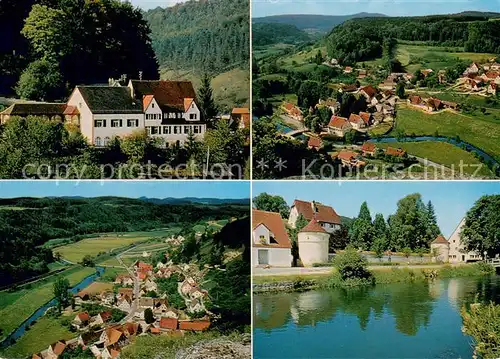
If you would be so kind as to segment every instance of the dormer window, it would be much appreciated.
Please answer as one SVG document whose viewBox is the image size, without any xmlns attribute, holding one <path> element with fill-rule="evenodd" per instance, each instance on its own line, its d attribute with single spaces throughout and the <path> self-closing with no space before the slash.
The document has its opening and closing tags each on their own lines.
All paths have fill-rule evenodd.
<svg viewBox="0 0 500 359">
<path fill-rule="evenodd" d="M 152 108 L 155 108 L 155 104 L 153 102 L 152 104 Z"/>
</svg>

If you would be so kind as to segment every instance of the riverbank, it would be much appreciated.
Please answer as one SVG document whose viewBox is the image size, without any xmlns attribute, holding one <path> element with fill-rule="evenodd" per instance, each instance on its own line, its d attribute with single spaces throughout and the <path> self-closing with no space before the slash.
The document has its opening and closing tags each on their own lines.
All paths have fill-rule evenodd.
<svg viewBox="0 0 500 359">
<path fill-rule="evenodd" d="M 496 272 L 493 267 L 483 263 L 475 263 L 466 265 L 454 266 L 448 264 L 444 265 L 424 266 L 391 267 L 381 266 L 376 266 L 368 267 L 374 278 L 374 284 L 385 284 L 416 281 L 440 278 L 450 278 L 489 275 Z M 338 272 L 333 268 L 314 268 L 317 269 L 310 274 L 303 274 L 265 275 L 253 277 L 253 293 L 288 291 L 301 291 L 316 288 L 328 288 L 339 286 L 339 277 Z"/>
</svg>

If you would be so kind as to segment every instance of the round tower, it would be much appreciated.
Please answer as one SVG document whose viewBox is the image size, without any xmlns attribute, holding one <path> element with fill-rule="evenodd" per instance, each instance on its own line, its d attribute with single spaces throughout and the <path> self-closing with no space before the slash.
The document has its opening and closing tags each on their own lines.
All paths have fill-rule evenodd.
<svg viewBox="0 0 500 359">
<path fill-rule="evenodd" d="M 298 241 L 299 255 L 303 265 L 307 267 L 311 266 L 315 263 L 328 263 L 329 239 L 330 235 L 319 225 L 317 221 L 313 218 L 298 234 Z"/>
<path fill-rule="evenodd" d="M 449 242 L 441 235 L 439 235 L 431 244 L 431 251 L 432 261 L 437 261 L 447 263 L 449 260 L 449 247 L 450 249 Z"/>
</svg>

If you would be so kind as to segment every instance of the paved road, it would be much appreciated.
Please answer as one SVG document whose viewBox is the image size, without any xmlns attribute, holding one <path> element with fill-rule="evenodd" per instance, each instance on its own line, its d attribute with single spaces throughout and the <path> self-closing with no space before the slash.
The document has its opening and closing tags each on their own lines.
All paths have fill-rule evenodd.
<svg viewBox="0 0 500 359">
<path fill-rule="evenodd" d="M 332 271 L 333 267 L 313 267 L 305 268 L 301 267 L 285 268 L 270 268 L 266 269 L 261 267 L 253 268 L 253 276 L 276 276 L 299 275 L 315 275 L 328 274 Z M 442 267 L 442 265 L 437 264 L 435 265 L 409 265 L 387 266 L 367 266 L 371 270 L 383 268 L 389 269 L 390 268 L 404 268 L 415 269 L 419 268 L 426 269 L 434 269 Z M 452 264 L 452 266 L 458 266 L 462 264 Z"/>
<path fill-rule="evenodd" d="M 132 319 L 137 309 L 138 305 L 139 292 L 140 290 L 138 278 L 132 270 L 124 264 L 120 256 L 115 257 L 117 258 L 117 259 L 120 263 L 128 272 L 133 278 L 134 280 L 134 297 L 132 303 L 130 312 L 128 313 L 126 317 L 122 319 L 121 323 L 123 324 Z"/>
</svg>

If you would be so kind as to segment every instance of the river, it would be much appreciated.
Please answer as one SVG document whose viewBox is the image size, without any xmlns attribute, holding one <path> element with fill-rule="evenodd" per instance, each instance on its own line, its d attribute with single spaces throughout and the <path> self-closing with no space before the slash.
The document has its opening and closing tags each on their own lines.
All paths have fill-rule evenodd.
<svg viewBox="0 0 500 359">
<path fill-rule="evenodd" d="M 0 347 L 5 347 L 11 344 L 12 340 L 16 340 L 20 338 L 25 332 L 25 328 L 44 315 L 47 309 L 57 304 L 56 300 L 55 298 L 50 301 L 36 310 L 31 316 L 27 319 L 14 331 L 1 342 L 0 343 Z M 105 267 L 96 267 L 96 272 L 93 274 L 88 276 L 76 285 L 70 289 L 71 294 L 75 294 L 88 286 L 92 283 L 104 273 Z"/>
<path fill-rule="evenodd" d="M 460 307 L 472 302 L 477 294 L 478 301 L 487 302 L 492 300 L 500 304 L 500 276 L 476 278 L 456 278 L 423 282 L 380 285 L 370 288 L 315 290 L 298 293 L 282 293 L 254 295 L 254 358 L 431 358 L 472 358 L 471 338 L 461 332 Z"/>
</svg>

